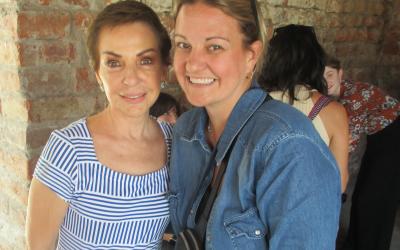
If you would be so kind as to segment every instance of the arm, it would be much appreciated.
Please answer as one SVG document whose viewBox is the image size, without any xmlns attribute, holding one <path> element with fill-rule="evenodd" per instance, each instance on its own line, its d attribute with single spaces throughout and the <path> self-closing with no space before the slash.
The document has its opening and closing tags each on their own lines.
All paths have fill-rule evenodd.
<svg viewBox="0 0 400 250">
<path fill-rule="evenodd" d="M 256 187 L 257 201 L 257 207 L 261 217 L 269 231 L 267 235 L 267 240 L 271 250 L 308 249 L 334 249 L 338 226 L 340 206 L 340 179 L 338 170 L 332 157 L 326 147 L 317 145 L 306 137 L 298 135 L 290 137 L 279 142 L 276 147 L 265 153 L 265 168 L 264 172 L 257 181 Z"/>
<path fill-rule="evenodd" d="M 336 160 L 339 167 L 341 178 L 341 189 L 343 193 L 346 188 L 349 176 L 348 167 L 349 143 L 349 129 L 347 113 L 344 107 L 340 103 L 336 102 L 332 102 L 322 110 L 320 114 L 327 131 L 330 138 L 330 143 L 329 147 Z"/>
<path fill-rule="evenodd" d="M 60 226 L 62 223 L 68 207 L 68 204 L 58 196 L 50 189 L 35 178 L 33 178 L 31 184 L 29 195 L 28 204 L 27 215 L 26 230 L 28 249 L 34 250 L 36 249 L 40 250 L 55 249 L 56 247 L 57 238 Z"/>
</svg>

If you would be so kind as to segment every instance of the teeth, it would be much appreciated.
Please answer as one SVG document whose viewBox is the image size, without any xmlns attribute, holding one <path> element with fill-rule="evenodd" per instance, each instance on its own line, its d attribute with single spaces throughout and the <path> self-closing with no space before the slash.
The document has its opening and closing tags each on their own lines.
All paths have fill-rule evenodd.
<svg viewBox="0 0 400 250">
<path fill-rule="evenodd" d="M 121 95 L 123 96 L 130 99 L 136 99 L 141 97 L 144 95 L 127 96 Z"/>
<path fill-rule="evenodd" d="M 205 85 L 213 83 L 215 79 L 213 78 L 199 78 L 189 77 L 190 82 L 196 84 L 201 84 Z"/>
</svg>

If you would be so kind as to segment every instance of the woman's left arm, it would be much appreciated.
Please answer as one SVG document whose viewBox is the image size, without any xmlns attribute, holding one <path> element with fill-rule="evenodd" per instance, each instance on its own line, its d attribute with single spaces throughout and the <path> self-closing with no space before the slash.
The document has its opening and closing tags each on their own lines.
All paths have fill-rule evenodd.
<svg viewBox="0 0 400 250">
<path fill-rule="evenodd" d="M 263 174 L 258 178 L 256 186 L 257 206 L 260 216 L 268 229 L 266 236 L 271 250 L 302 249 L 334 249 L 338 227 L 341 199 L 339 171 L 328 149 L 322 145 L 318 145 L 308 137 L 300 135 L 294 135 L 279 142 L 274 148 L 264 152 L 265 162 L 263 168 Z"/>
<path fill-rule="evenodd" d="M 321 112 L 321 117 L 327 129 L 330 139 L 330 143 L 329 147 L 336 160 L 339 167 L 341 178 L 341 184 L 342 192 L 345 192 L 349 176 L 348 166 L 349 146 L 349 129 L 348 118 L 347 113 L 345 109 L 339 102 L 334 101 L 325 107 Z"/>
</svg>

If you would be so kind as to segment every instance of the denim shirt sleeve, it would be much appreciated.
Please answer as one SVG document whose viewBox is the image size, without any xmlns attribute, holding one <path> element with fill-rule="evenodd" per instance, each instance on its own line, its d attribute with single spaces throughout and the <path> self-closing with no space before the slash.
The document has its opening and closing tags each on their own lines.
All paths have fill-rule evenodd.
<svg viewBox="0 0 400 250">
<path fill-rule="evenodd" d="M 315 143 L 308 137 L 300 135 L 293 135 L 282 139 L 274 145 L 264 150 L 265 154 L 265 165 L 268 170 L 262 173 L 256 185 L 257 205 L 261 219 L 268 227 L 267 241 L 270 249 L 274 250 L 297 249 L 334 249 L 338 226 L 340 206 L 340 179 L 338 170 L 331 156 L 327 154 L 326 149 Z"/>
</svg>

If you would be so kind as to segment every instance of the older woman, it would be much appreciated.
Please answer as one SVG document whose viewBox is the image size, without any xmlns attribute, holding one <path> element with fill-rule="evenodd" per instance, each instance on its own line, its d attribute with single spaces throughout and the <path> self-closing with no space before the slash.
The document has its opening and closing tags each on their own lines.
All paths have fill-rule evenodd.
<svg viewBox="0 0 400 250">
<path fill-rule="evenodd" d="M 168 34 L 153 11 L 147 5 L 134 1 L 123 1 L 107 6 L 95 19 L 89 31 L 88 47 L 98 82 L 104 91 L 109 105 L 99 113 L 77 121 L 63 129 L 57 130 L 52 133 L 37 164 L 30 190 L 27 221 L 27 236 L 30 249 L 61 249 L 147 249 L 160 247 L 163 233 L 169 221 L 168 201 L 166 197 L 168 176 L 166 165 L 168 160 L 171 129 L 167 123 L 159 122 L 149 116 L 149 109 L 156 100 L 160 91 L 160 82 L 166 75 L 171 45 Z"/>
<path fill-rule="evenodd" d="M 190 103 L 197 107 L 183 114 L 175 124 L 171 164 L 170 204 L 172 225 L 175 233 L 186 231 L 182 236 L 197 235 L 198 241 L 206 249 L 334 249 L 337 230 L 340 204 L 340 178 L 338 168 L 331 153 L 314 129 L 310 121 L 301 113 L 288 105 L 270 99 L 252 78 L 254 71 L 262 67 L 264 28 L 255 0 L 181 0 L 176 3 L 176 20 L 174 38 L 174 66 L 179 83 Z M 190 238 L 179 237 L 178 243 Z M 208 213 L 209 203 L 212 207 Z"/>
</svg>

